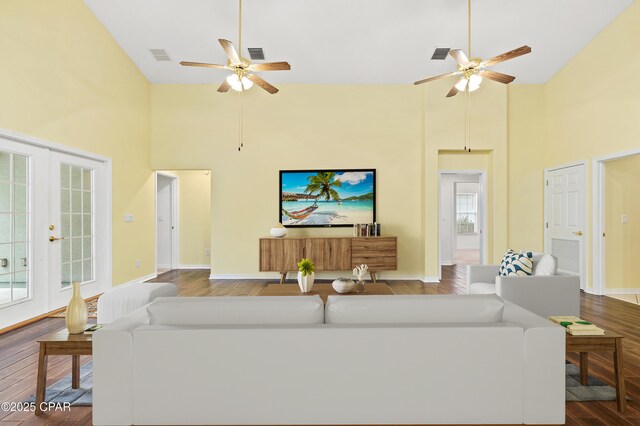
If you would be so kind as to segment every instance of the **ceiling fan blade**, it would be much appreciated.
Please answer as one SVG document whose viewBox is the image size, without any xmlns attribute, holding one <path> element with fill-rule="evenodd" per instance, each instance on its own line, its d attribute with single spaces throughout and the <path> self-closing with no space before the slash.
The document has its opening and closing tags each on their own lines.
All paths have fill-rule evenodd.
<svg viewBox="0 0 640 426">
<path fill-rule="evenodd" d="M 491 80 L 505 84 L 511 83 L 516 77 L 509 75 L 493 71 L 488 70 L 484 70 L 480 72 L 479 71 L 479 75 L 490 80 Z"/>
<path fill-rule="evenodd" d="M 417 81 L 412 84 L 417 85 L 421 84 L 440 79 L 456 75 L 458 75 L 461 73 L 458 71 L 454 72 L 453 72 L 446 74 L 431 77 L 421 80 Z"/>
<path fill-rule="evenodd" d="M 275 94 L 280 90 L 275 87 L 257 75 L 255 74 L 246 74 L 246 77 L 254 83 L 256 84 L 271 94 Z"/>
<path fill-rule="evenodd" d="M 239 64 L 241 61 L 237 52 L 232 42 L 224 39 L 218 39 L 218 40 L 228 57 L 232 64 Z"/>
<path fill-rule="evenodd" d="M 225 79 L 222 84 L 221 84 L 217 90 L 217 91 L 221 93 L 225 93 L 230 89 L 231 85 Z"/>
<path fill-rule="evenodd" d="M 482 62 L 483 65 L 487 67 L 490 66 L 530 53 L 532 52 L 532 48 L 526 45 L 502 54 Z"/>
<path fill-rule="evenodd" d="M 269 71 L 286 70 L 290 70 L 291 68 L 290 64 L 285 61 L 281 62 L 263 63 L 257 64 L 253 64 L 248 68 L 255 71 Z"/>
<path fill-rule="evenodd" d="M 447 98 L 452 97 L 457 95 L 458 91 L 458 90 L 455 85 L 451 88 L 451 89 L 446 96 Z M 458 83 L 457 81 L 456 84 Z"/>
<path fill-rule="evenodd" d="M 449 51 L 449 53 L 456 61 L 461 67 L 468 67 L 470 64 L 469 60 L 464 52 L 460 49 L 453 49 Z"/>
<path fill-rule="evenodd" d="M 185 61 L 181 61 L 179 65 L 186 66 L 201 67 L 205 67 L 221 69 L 227 69 L 228 67 L 224 65 L 213 64 L 205 63 L 193 62 Z"/>
</svg>

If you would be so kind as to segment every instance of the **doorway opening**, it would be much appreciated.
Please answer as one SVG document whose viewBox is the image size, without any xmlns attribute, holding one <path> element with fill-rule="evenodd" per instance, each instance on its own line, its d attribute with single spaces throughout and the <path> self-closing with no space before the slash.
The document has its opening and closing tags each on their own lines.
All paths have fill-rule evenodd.
<svg viewBox="0 0 640 426">
<path fill-rule="evenodd" d="M 210 269 L 211 214 L 211 170 L 164 170 L 156 172 L 156 261 L 158 275 L 177 269 Z"/>
<path fill-rule="evenodd" d="M 485 204 L 484 189 L 484 172 L 478 171 L 470 171 L 466 172 L 440 172 L 439 230 L 439 251 L 440 265 L 457 265 L 484 264 L 484 245 L 484 208 Z"/>
<path fill-rule="evenodd" d="M 637 184 L 640 179 L 640 153 L 625 153 L 598 160 L 594 163 L 594 229 L 594 256 L 594 292 L 635 304 L 640 304 L 640 287 L 634 265 L 640 252 L 640 188 Z"/>
</svg>

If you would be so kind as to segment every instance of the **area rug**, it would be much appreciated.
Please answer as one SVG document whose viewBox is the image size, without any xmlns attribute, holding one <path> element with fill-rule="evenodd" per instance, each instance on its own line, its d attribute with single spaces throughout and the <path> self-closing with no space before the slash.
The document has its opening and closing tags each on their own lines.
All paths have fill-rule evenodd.
<svg viewBox="0 0 640 426">
<path fill-rule="evenodd" d="M 97 318 L 97 303 L 98 299 L 96 298 L 86 302 L 87 308 L 88 317 L 91 318 Z M 58 318 L 62 318 L 66 317 L 66 308 L 64 311 L 50 315 L 50 317 Z"/>
<path fill-rule="evenodd" d="M 566 363 L 566 401 L 609 401 L 616 400 L 616 392 L 614 388 L 591 376 L 588 377 L 588 386 L 581 385 L 579 367 L 569 363 Z"/>
<path fill-rule="evenodd" d="M 47 388 L 45 394 L 45 402 L 62 403 L 70 403 L 71 406 L 92 406 L 92 360 L 80 367 L 80 387 L 72 390 L 71 385 L 72 378 L 71 373 Z M 28 403 L 35 403 L 35 395 L 31 395 L 25 402 Z"/>
</svg>

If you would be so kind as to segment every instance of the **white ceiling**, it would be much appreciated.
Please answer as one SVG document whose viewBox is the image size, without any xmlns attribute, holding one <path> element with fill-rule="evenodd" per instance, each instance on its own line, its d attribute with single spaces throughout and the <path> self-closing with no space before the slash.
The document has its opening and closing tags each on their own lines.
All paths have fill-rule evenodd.
<svg viewBox="0 0 640 426">
<path fill-rule="evenodd" d="M 467 0 L 243 0 L 243 56 L 249 57 L 246 47 L 263 47 L 267 61 L 288 60 L 293 70 L 262 73 L 271 83 L 384 84 L 407 84 L 427 76 L 449 72 L 455 68 L 454 60 L 430 61 L 435 46 L 467 49 Z M 228 72 L 222 70 L 181 67 L 178 62 L 182 60 L 225 64 L 226 57 L 216 39 L 223 37 L 238 43 L 238 0 L 84 0 L 89 7 L 130 57 L 152 83 L 219 83 Z M 630 4 L 633 0 L 477 0 L 472 3 L 472 54 L 485 59 L 526 44 L 532 47 L 533 53 L 496 66 L 492 69 L 518 76 L 514 83 L 544 83 L 552 76 Z M 157 62 L 149 52 L 150 48 L 166 49 L 173 62 Z"/>
</svg>

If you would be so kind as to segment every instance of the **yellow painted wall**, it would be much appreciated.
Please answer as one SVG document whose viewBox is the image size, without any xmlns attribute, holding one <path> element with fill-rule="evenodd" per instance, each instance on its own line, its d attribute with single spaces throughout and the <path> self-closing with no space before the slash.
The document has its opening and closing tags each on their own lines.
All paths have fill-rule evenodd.
<svg viewBox="0 0 640 426">
<path fill-rule="evenodd" d="M 483 82 L 481 89 L 471 94 L 470 122 L 472 155 L 465 154 L 463 150 L 465 143 L 465 97 L 460 95 L 453 98 L 445 98 L 453 82 L 445 80 L 432 83 L 424 87 L 425 95 L 424 115 L 425 119 L 424 143 L 425 147 L 425 194 L 423 199 L 425 212 L 425 277 L 438 277 L 438 172 L 439 168 L 456 169 L 476 169 L 480 166 L 486 167 L 489 172 L 487 176 L 487 185 L 491 187 L 487 192 L 492 197 L 487 203 L 487 262 L 492 264 L 500 260 L 507 248 L 507 90 L 505 86 L 489 81 Z M 487 158 L 478 162 L 475 151 L 485 153 Z M 439 165 L 439 154 L 442 150 L 449 156 Z"/>
<path fill-rule="evenodd" d="M 464 99 L 445 99 L 448 87 L 436 84 L 428 89 L 406 86 L 284 85 L 275 97 L 255 89 L 246 93 L 244 111 L 244 151 L 237 152 L 239 97 L 237 93 L 218 94 L 214 85 L 153 85 L 152 90 L 152 166 L 159 169 L 204 168 L 212 170 L 212 274 L 258 276 L 258 237 L 266 235 L 278 219 L 278 171 L 283 169 L 344 168 L 377 168 L 377 219 L 382 225 L 385 234 L 399 236 L 399 272 L 383 274 L 389 277 L 437 277 L 437 221 L 438 155 L 440 150 L 461 150 L 464 143 Z M 506 88 L 488 81 L 483 90 L 474 95 L 472 117 L 473 147 L 490 153 L 493 193 L 489 261 L 499 260 L 507 246 L 507 167 Z M 351 229 L 308 229 L 292 229 L 289 235 L 351 235 Z"/>
<path fill-rule="evenodd" d="M 377 220 L 382 224 L 383 234 L 399 236 L 399 271 L 382 276 L 423 276 L 421 152 L 422 116 L 422 93 L 411 86 L 286 85 L 275 97 L 257 89 L 245 93 L 244 121 L 245 149 L 238 153 L 238 129 L 239 93 L 218 94 L 214 85 L 153 85 L 152 90 L 152 166 L 158 169 L 203 168 L 212 170 L 212 274 L 258 276 L 258 237 L 267 235 L 279 216 L 278 170 L 285 169 L 343 168 L 377 168 Z M 291 229 L 290 235 L 352 235 L 350 228 L 315 229 Z"/>
<path fill-rule="evenodd" d="M 605 251 L 606 255 L 605 266 L 605 281 L 607 289 L 640 288 L 640 282 L 636 269 L 638 256 L 640 252 L 640 185 L 640 154 L 612 161 L 605 163 Z M 627 224 L 622 223 L 622 215 L 626 215 L 629 219 Z"/>
<path fill-rule="evenodd" d="M 640 115 L 640 85 L 634 83 L 640 73 L 640 51 L 637 44 L 640 39 L 640 2 L 636 1 L 621 14 L 544 86 L 544 108 L 546 128 L 544 168 L 581 160 L 591 160 L 599 156 L 640 148 L 640 139 L 638 135 L 638 119 Z M 591 287 L 592 261 L 592 217 L 590 207 L 587 212 L 587 229 L 583 231 L 587 239 L 588 275 L 587 285 Z M 587 206 L 591 206 L 592 169 L 589 161 L 587 168 Z"/>
<path fill-rule="evenodd" d="M 0 69 L 0 127 L 113 158 L 113 283 L 118 284 L 154 272 L 153 215 L 154 207 L 154 185 L 149 162 L 150 140 L 150 111 L 149 102 L 150 86 L 144 77 L 81 0 L 56 1 L 46 0 L 2 0 L 0 15 L 0 50 L 2 58 Z M 134 223 L 123 223 L 124 213 L 133 213 L 136 219 Z M 135 268 L 135 259 L 141 259 L 142 268 Z"/>
<path fill-rule="evenodd" d="M 544 113 L 544 85 L 510 85 L 508 89 L 508 184 L 508 246 L 516 250 L 523 249 L 542 253 L 544 247 L 544 159 L 546 147 Z"/>
<path fill-rule="evenodd" d="M 211 171 L 197 170 L 183 171 L 174 172 L 178 176 L 179 210 L 179 218 L 180 246 L 179 262 L 181 267 L 191 267 L 205 265 L 208 269 L 210 262 L 210 256 L 205 255 L 205 250 L 211 249 Z"/>
</svg>

